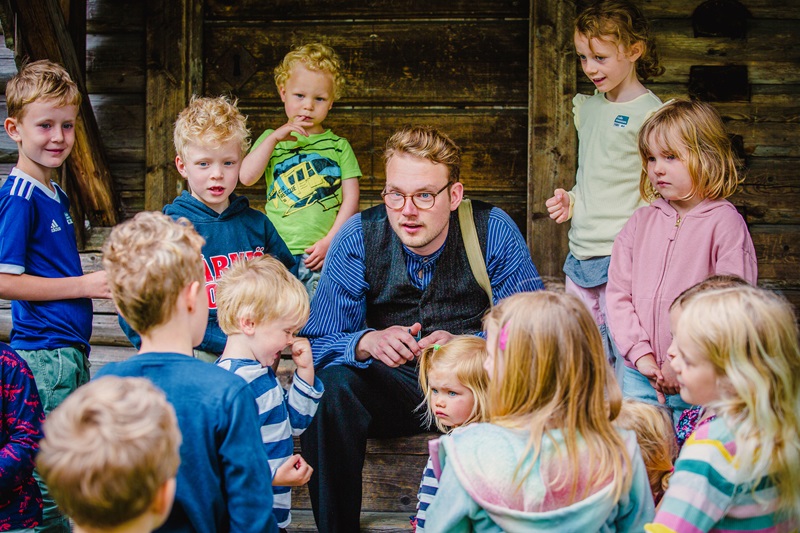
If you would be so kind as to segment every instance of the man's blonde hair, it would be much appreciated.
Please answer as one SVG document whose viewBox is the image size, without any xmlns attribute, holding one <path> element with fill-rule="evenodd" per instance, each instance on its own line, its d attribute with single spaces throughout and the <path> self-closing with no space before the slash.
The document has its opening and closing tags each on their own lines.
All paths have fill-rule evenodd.
<svg viewBox="0 0 800 533">
<path fill-rule="evenodd" d="M 192 282 L 204 283 L 204 270 L 201 252 L 204 240 L 194 229 L 190 222 L 183 218 L 176 221 L 158 212 L 140 212 L 132 219 L 120 224 L 113 229 L 103 248 L 103 262 L 114 301 L 120 313 L 137 333 L 145 334 L 154 327 L 167 321 L 181 291 Z"/>
<path fill-rule="evenodd" d="M 79 106 L 82 98 L 79 89 L 66 70 L 60 65 L 47 60 L 38 60 L 24 65 L 17 74 L 10 79 L 6 86 L 6 100 L 8 117 L 19 119 L 23 118 L 26 106 L 38 100 L 53 100 L 57 107 L 72 105 Z"/>
<path fill-rule="evenodd" d="M 330 46 L 317 42 L 294 47 L 274 70 L 274 77 L 276 85 L 279 90 L 284 87 L 291 75 L 291 71 L 297 63 L 301 63 L 307 70 L 327 73 L 331 76 L 333 85 L 333 101 L 337 100 L 341 97 L 344 90 L 345 82 L 341 59 Z"/>
<path fill-rule="evenodd" d="M 271 256 L 265 255 L 249 260 L 240 260 L 224 272 L 217 284 L 216 290 L 217 320 L 222 331 L 228 335 L 239 333 L 239 319 L 246 316 L 251 318 L 256 324 L 279 319 L 287 319 L 294 322 L 298 329 L 304 325 L 309 315 L 309 299 L 303 284 L 287 270 L 283 264 Z"/>
<path fill-rule="evenodd" d="M 180 461 L 181 436 L 174 410 L 163 393 L 145 378 L 107 376 L 90 382 L 78 389 L 47 417 L 37 460 L 37 468 L 58 504 L 78 525 L 99 528 L 116 527 L 141 516 L 152 505 L 160 488 L 170 479 L 175 477 Z"/>
<path fill-rule="evenodd" d="M 246 118 L 237 107 L 238 100 L 231 101 L 227 96 L 209 97 L 201 97 L 193 95 L 189 104 L 178 116 L 175 124 L 173 138 L 177 155 L 184 159 L 188 144 L 216 148 L 230 141 L 237 141 L 241 146 L 241 155 L 245 155 L 250 145 L 250 134 L 246 124 Z"/>
<path fill-rule="evenodd" d="M 449 136 L 433 127 L 429 126 L 416 126 L 404 128 L 398 131 L 387 140 L 384 152 L 384 162 L 386 166 L 395 155 L 406 154 L 419 158 L 426 159 L 436 164 L 444 164 L 449 170 L 449 182 L 459 182 L 460 175 L 461 150 Z"/>
</svg>

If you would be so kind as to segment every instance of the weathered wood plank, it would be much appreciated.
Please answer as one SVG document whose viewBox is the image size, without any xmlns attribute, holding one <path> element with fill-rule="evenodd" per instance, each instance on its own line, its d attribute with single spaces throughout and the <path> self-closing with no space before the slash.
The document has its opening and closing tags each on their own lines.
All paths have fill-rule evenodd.
<svg viewBox="0 0 800 533">
<path fill-rule="evenodd" d="M 759 283 L 773 288 L 788 289 L 800 289 L 800 283 L 798 279 L 798 273 L 800 273 L 800 225 L 755 225 L 750 227 L 750 231 L 758 259 L 759 275 Z"/>
<path fill-rule="evenodd" d="M 557 187 L 570 188 L 574 181 L 576 166 L 576 135 L 571 114 L 571 102 L 576 86 L 576 71 L 572 66 L 574 61 L 572 20 L 574 16 L 574 5 L 564 2 L 547 2 L 533 1 L 530 19 L 532 40 L 530 55 L 529 84 L 532 97 L 529 102 L 528 203 L 527 242 L 540 274 L 546 276 L 561 276 L 561 267 L 567 254 L 567 224 L 558 225 L 549 218 L 545 203 Z"/>
<path fill-rule="evenodd" d="M 394 439 L 368 439 L 366 457 L 363 473 L 362 496 L 362 511 L 395 511 L 414 512 L 416 505 L 416 497 L 421 477 L 428 455 L 427 443 L 429 439 L 438 437 L 438 434 L 426 433 L 413 436 Z M 311 509 L 306 486 L 293 490 L 293 508 L 302 509 Z M 299 440 L 295 439 L 295 451 L 302 454 L 299 445 Z"/>
<path fill-rule="evenodd" d="M 352 22 L 339 24 L 319 23 L 208 27 L 205 36 L 206 50 L 211 51 L 206 60 L 205 93 L 215 94 L 233 90 L 243 100 L 258 100 L 263 106 L 280 102 L 273 78 L 273 70 L 292 45 L 320 39 L 332 46 L 342 58 L 347 68 L 347 86 L 343 102 L 350 104 L 378 103 L 382 105 L 437 104 L 480 104 L 525 105 L 528 99 L 527 74 L 528 27 L 527 21 L 472 21 L 448 20 L 419 22 L 412 25 L 395 22 Z M 254 66 L 232 86 L 234 70 L 251 61 Z M 232 49 L 241 57 L 238 61 L 231 58 Z"/>
<path fill-rule="evenodd" d="M 201 90 L 203 73 L 202 62 L 202 0 L 183 0 L 166 2 L 159 0 L 147 0 L 146 5 L 146 45 L 147 69 L 146 100 L 146 165 L 147 169 L 144 208 L 157 211 L 177 194 L 179 175 L 174 167 L 172 151 L 167 149 L 172 144 L 173 124 L 179 112 L 188 104 L 191 94 Z"/>
<path fill-rule="evenodd" d="M 518 17 L 525 18 L 528 14 L 528 2 L 511 0 L 321 0 L 311 2 L 299 0 L 273 0 L 267 3 L 251 0 L 232 2 L 228 0 L 206 0 L 207 16 L 211 19 L 221 19 L 239 21 L 246 20 L 256 22 L 278 20 L 317 19 L 328 20 L 362 18 L 372 19 L 395 18 L 407 19 L 412 18 L 454 18 L 495 17 L 499 18 Z"/>
<path fill-rule="evenodd" d="M 800 175 L 797 171 L 800 159 L 777 159 L 749 158 L 748 167 L 744 182 L 737 193 L 730 199 L 743 213 L 748 224 L 800 224 L 800 212 L 797 208 L 800 203 Z"/>
<path fill-rule="evenodd" d="M 82 221 L 84 214 L 93 225 L 114 225 L 117 220 L 117 204 L 112 181 L 104 153 L 100 146 L 100 135 L 84 83 L 81 63 L 76 56 L 59 4 L 56 0 L 43 0 L 35 2 L 26 2 L 18 6 L 16 23 L 21 29 L 36 28 L 38 31 L 22 31 L 17 33 L 23 44 L 23 49 L 34 59 L 46 58 L 63 64 L 70 73 L 84 96 L 75 130 L 76 142 L 67 162 L 70 171 L 68 188 L 77 196 L 73 200 Z"/>
<path fill-rule="evenodd" d="M 800 71 L 796 68 L 800 58 L 800 51 L 795 44 L 800 36 L 800 26 L 795 19 L 752 19 L 748 24 L 748 38 L 744 40 L 721 38 L 695 38 L 690 19 L 664 19 L 653 21 L 654 32 L 661 52 L 663 64 L 667 69 L 664 75 L 658 78 L 661 82 L 688 82 L 689 68 L 694 65 L 747 65 L 750 83 L 757 84 L 800 84 Z"/>
<path fill-rule="evenodd" d="M 387 512 L 362 512 L 360 519 L 361 533 L 406 533 L 410 530 L 409 521 L 409 512 L 403 512 L 391 513 Z M 292 515 L 292 522 L 286 530 L 292 533 L 318 533 L 314 520 L 313 513 L 309 510 L 296 510 L 293 504 Z"/>
<path fill-rule="evenodd" d="M 103 132 L 102 141 L 109 156 L 109 161 L 113 163 L 124 162 L 137 162 L 144 164 L 147 144 L 146 137 L 146 121 L 150 119 L 150 113 L 146 107 L 143 93 L 131 94 L 94 94 L 90 97 L 93 105 L 97 110 L 96 116 L 98 124 Z M 159 147 L 158 155 L 168 158 L 174 170 L 174 154 L 171 125 L 177 117 L 177 111 L 169 127 L 169 143 Z"/>
<path fill-rule="evenodd" d="M 124 32 L 120 31 L 112 34 L 86 34 L 86 45 L 87 49 L 86 58 L 87 63 L 86 78 L 87 89 L 92 93 L 144 93 L 146 84 L 145 79 L 145 41 L 143 32 Z"/>
<path fill-rule="evenodd" d="M 672 18 L 689 18 L 702 1 L 698 0 L 642 0 L 641 5 L 645 14 L 649 19 Z M 777 2 L 773 0 L 747 0 L 742 2 L 754 18 L 759 19 L 765 18 L 784 19 L 800 19 L 800 6 L 795 2 Z"/>
<path fill-rule="evenodd" d="M 140 0 L 87 0 L 87 29 L 89 33 L 113 33 L 118 31 L 145 32 L 145 3 Z"/>
</svg>

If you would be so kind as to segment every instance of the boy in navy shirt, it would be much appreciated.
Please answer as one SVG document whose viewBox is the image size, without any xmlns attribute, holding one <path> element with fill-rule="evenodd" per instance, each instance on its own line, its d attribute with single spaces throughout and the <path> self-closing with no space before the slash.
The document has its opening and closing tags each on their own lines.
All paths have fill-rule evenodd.
<svg viewBox="0 0 800 533">
<path fill-rule="evenodd" d="M 78 88 L 63 67 L 46 60 L 26 64 L 6 85 L 8 116 L 3 124 L 9 137 L 16 142 L 19 152 L 18 161 L 0 190 L 0 298 L 12 300 L 12 327 L 10 344 L 28 363 L 34 375 L 45 414 L 57 407 L 69 393 L 89 380 L 89 343 L 92 327 L 92 298 L 110 297 L 104 271 L 83 275 L 67 196 L 51 178 L 54 169 L 62 165 L 73 148 L 75 137 L 74 129 L 81 98 Z M 44 485 L 40 483 L 44 499 L 43 531 L 70 532 L 69 523 L 58 511 Z"/>
<path fill-rule="evenodd" d="M 203 240 L 186 220 L 175 221 L 158 212 L 140 212 L 133 219 L 116 226 L 104 245 L 103 262 L 118 311 L 142 339 L 140 353 L 126 361 L 106 365 L 96 374 L 147 378 L 163 391 L 175 410 L 183 440 L 180 451 L 181 463 L 177 475 L 177 490 L 172 511 L 159 532 L 236 533 L 277 532 L 270 477 L 263 469 L 268 459 L 261 441 L 255 397 L 247 383 L 238 376 L 192 357 L 192 348 L 200 343 L 206 328 L 208 313 L 201 252 Z"/>
<path fill-rule="evenodd" d="M 265 214 L 249 207 L 248 198 L 233 193 L 239 179 L 239 169 L 249 144 L 245 118 L 227 97 L 193 97 L 190 104 L 179 114 L 174 131 L 174 142 L 177 155 L 175 160 L 178 171 L 187 181 L 188 189 L 163 209 L 164 213 L 175 219 L 186 217 L 206 241 L 203 250 L 205 285 L 209 306 L 209 320 L 204 337 L 194 352 L 195 356 L 212 363 L 225 348 L 226 337 L 217 323 L 216 298 L 216 282 L 225 270 L 236 261 L 271 254 L 289 268 L 294 264 L 294 259 L 280 236 Z M 122 325 L 132 342 L 138 347 L 138 338 Z"/>
</svg>

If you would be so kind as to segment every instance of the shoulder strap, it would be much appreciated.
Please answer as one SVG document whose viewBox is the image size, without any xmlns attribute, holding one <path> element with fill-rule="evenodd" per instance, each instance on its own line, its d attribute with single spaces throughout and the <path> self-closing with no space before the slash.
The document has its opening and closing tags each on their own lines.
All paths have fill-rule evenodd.
<svg viewBox="0 0 800 533">
<path fill-rule="evenodd" d="M 493 300 L 493 295 L 490 281 L 480 246 L 473 216 L 473 212 L 471 203 L 469 199 L 464 198 L 458 208 L 459 223 L 464 244 L 468 260 L 474 277 L 478 284 L 483 288 L 487 295 L 491 307 Z"/>
</svg>

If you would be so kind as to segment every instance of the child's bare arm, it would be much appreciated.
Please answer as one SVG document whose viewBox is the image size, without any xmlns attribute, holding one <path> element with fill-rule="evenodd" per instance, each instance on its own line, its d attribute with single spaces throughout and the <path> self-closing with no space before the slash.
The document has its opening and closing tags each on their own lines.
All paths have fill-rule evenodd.
<svg viewBox="0 0 800 533">
<path fill-rule="evenodd" d="M 248 186 L 255 184 L 264 173 L 274 150 L 278 143 L 284 141 L 290 141 L 296 139 L 291 135 L 292 131 L 304 136 L 309 136 L 303 125 L 311 125 L 311 122 L 288 122 L 275 130 L 260 144 L 249 153 L 245 157 L 242 162 L 239 179 L 243 185 Z"/>
<path fill-rule="evenodd" d="M 24 274 L 0 274 L 0 297 L 10 300 L 43 301 L 83 298 L 111 298 L 105 271 L 99 271 L 81 276 L 60 278 L 48 278 Z"/>
<path fill-rule="evenodd" d="M 342 203 L 332 226 L 327 235 L 305 251 L 310 256 L 305 260 L 305 264 L 308 269 L 315 271 L 321 270 L 323 266 L 326 254 L 332 240 L 344 222 L 359 211 L 359 203 L 360 191 L 357 177 L 342 181 Z"/>
</svg>

